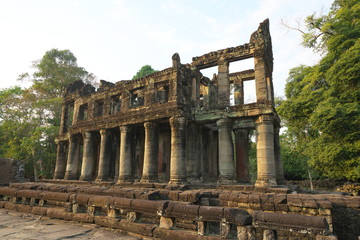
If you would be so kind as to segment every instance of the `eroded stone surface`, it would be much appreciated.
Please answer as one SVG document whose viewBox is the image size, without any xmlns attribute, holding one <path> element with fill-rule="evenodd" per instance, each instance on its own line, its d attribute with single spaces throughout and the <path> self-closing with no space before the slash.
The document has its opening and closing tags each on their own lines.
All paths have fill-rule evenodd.
<svg viewBox="0 0 360 240">
<path fill-rule="evenodd" d="M 124 239 L 135 240 L 140 238 L 124 235 L 118 232 L 102 229 L 93 224 L 88 225 L 79 223 L 63 221 L 36 216 L 29 214 L 19 213 L 6 210 L 0 208 L 0 238 L 4 240 L 25 239 L 50 240 L 57 239 L 105 239 Z"/>
</svg>

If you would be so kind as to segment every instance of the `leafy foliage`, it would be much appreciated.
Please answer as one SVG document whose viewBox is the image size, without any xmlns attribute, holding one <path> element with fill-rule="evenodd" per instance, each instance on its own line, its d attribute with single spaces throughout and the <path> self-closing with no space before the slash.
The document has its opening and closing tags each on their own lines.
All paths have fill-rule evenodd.
<svg viewBox="0 0 360 240">
<path fill-rule="evenodd" d="M 146 65 L 142 66 L 140 70 L 135 74 L 137 75 L 134 75 L 132 79 L 137 79 L 145 76 L 149 74 L 151 74 L 155 72 L 157 72 L 157 70 L 155 70 L 149 65 Z"/>
<path fill-rule="evenodd" d="M 360 2 L 352 0 L 336 0 L 333 5 L 332 9 L 328 15 L 319 17 L 311 16 L 306 20 L 310 32 L 304 35 L 305 45 L 316 50 L 322 49 L 325 54 L 319 64 L 310 67 L 300 66 L 292 69 L 287 80 L 285 92 L 287 100 L 281 102 L 278 111 L 288 127 L 288 132 L 294 136 L 293 143 L 297 146 L 295 150 L 309 158 L 309 166 L 320 172 L 325 176 L 330 178 L 356 180 L 360 178 L 360 56 Z"/>
<path fill-rule="evenodd" d="M 75 81 L 80 80 L 88 83 L 94 81 L 94 76 L 81 67 L 77 67 L 77 61 L 74 55 L 68 50 L 63 50 L 53 49 L 45 53 L 40 61 L 34 62 L 33 66 L 36 70 L 32 76 L 27 73 L 21 74 L 19 79 L 31 81 L 32 85 L 26 89 L 22 89 L 16 86 L 11 88 L 0 90 L 0 156 L 22 160 L 25 164 L 25 173 L 27 178 L 50 177 L 54 168 L 54 164 L 56 157 L 55 137 L 59 131 L 61 108 L 61 97 L 65 86 Z"/>
</svg>

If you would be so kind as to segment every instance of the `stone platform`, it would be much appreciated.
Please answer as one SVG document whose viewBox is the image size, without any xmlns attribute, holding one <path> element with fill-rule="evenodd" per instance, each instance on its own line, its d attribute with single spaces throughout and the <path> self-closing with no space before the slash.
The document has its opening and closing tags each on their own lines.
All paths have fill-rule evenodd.
<svg viewBox="0 0 360 240">
<path fill-rule="evenodd" d="M 195 239 L 218 239 L 222 238 L 239 239 L 356 239 L 360 234 L 359 226 L 360 218 L 360 197 L 345 196 L 340 194 L 299 194 L 288 188 L 275 188 L 261 191 L 250 185 L 219 186 L 213 188 L 206 186 L 194 190 L 195 186 L 183 186 L 178 189 L 168 189 L 160 184 L 146 186 L 138 184 L 130 184 L 126 186 L 113 185 L 109 183 L 89 183 L 58 181 L 57 182 L 15 183 L 7 187 L 0 188 L 0 208 L 50 217 L 87 223 L 94 223 L 98 225 L 152 238 Z"/>
</svg>

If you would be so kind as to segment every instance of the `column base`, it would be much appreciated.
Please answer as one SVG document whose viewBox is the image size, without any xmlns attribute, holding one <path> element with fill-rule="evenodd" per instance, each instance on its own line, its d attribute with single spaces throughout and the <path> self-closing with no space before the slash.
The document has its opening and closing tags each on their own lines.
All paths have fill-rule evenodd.
<svg viewBox="0 0 360 240">
<path fill-rule="evenodd" d="M 151 183 L 158 182 L 158 176 L 156 175 L 152 176 L 143 176 L 140 181 L 142 183 Z"/>
<path fill-rule="evenodd" d="M 78 177 L 76 175 L 72 174 L 68 173 L 70 174 L 67 174 L 65 175 L 64 180 L 78 180 Z"/>
<path fill-rule="evenodd" d="M 64 177 L 64 173 L 60 173 L 56 172 L 55 171 L 53 179 L 55 180 L 59 179 L 63 179 Z"/>
<path fill-rule="evenodd" d="M 95 180 L 96 182 L 109 181 L 112 179 L 109 177 L 97 177 Z"/>
<path fill-rule="evenodd" d="M 89 181 L 93 180 L 93 177 L 91 176 L 80 176 L 79 180 L 84 181 Z"/>
<path fill-rule="evenodd" d="M 192 178 L 187 178 L 187 183 L 194 184 L 199 184 L 203 182 L 203 181 L 200 177 L 196 178 L 197 177 L 190 177 Z"/>
<path fill-rule="evenodd" d="M 219 179 L 218 182 L 218 184 L 223 185 L 231 185 L 239 183 L 234 179 Z"/>
<path fill-rule="evenodd" d="M 250 183 L 250 179 L 246 178 L 241 178 L 236 180 L 238 181 L 236 182 L 241 183 Z"/>
<path fill-rule="evenodd" d="M 117 184 L 126 183 L 132 183 L 134 181 L 133 176 L 119 176 L 117 183 Z"/>
<path fill-rule="evenodd" d="M 276 181 L 278 185 L 286 185 L 287 183 L 285 179 L 283 178 L 279 179 L 276 180 Z"/>
<path fill-rule="evenodd" d="M 264 188 L 265 186 L 265 188 L 268 187 L 277 186 L 276 180 L 272 179 L 258 179 L 255 183 L 255 187 L 260 187 Z"/>
<path fill-rule="evenodd" d="M 168 185 L 179 185 L 186 184 L 187 182 L 186 178 L 178 178 L 174 179 L 171 179 L 168 183 Z"/>
</svg>

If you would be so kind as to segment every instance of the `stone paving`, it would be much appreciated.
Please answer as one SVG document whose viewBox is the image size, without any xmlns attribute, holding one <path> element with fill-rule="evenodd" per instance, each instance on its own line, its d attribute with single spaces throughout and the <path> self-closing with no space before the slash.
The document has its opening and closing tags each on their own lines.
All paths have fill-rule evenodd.
<svg viewBox="0 0 360 240">
<path fill-rule="evenodd" d="M 110 239 L 133 240 L 140 240 L 141 238 L 125 235 L 113 230 L 109 230 L 99 227 L 94 224 L 84 224 L 54 219 L 50 219 L 50 218 L 15 212 L 3 209 L 0 209 L 0 240 L 16 240 L 20 239 L 35 240 L 53 240 L 74 239 L 78 240 L 83 239 L 97 239 L 106 240 Z"/>
</svg>

